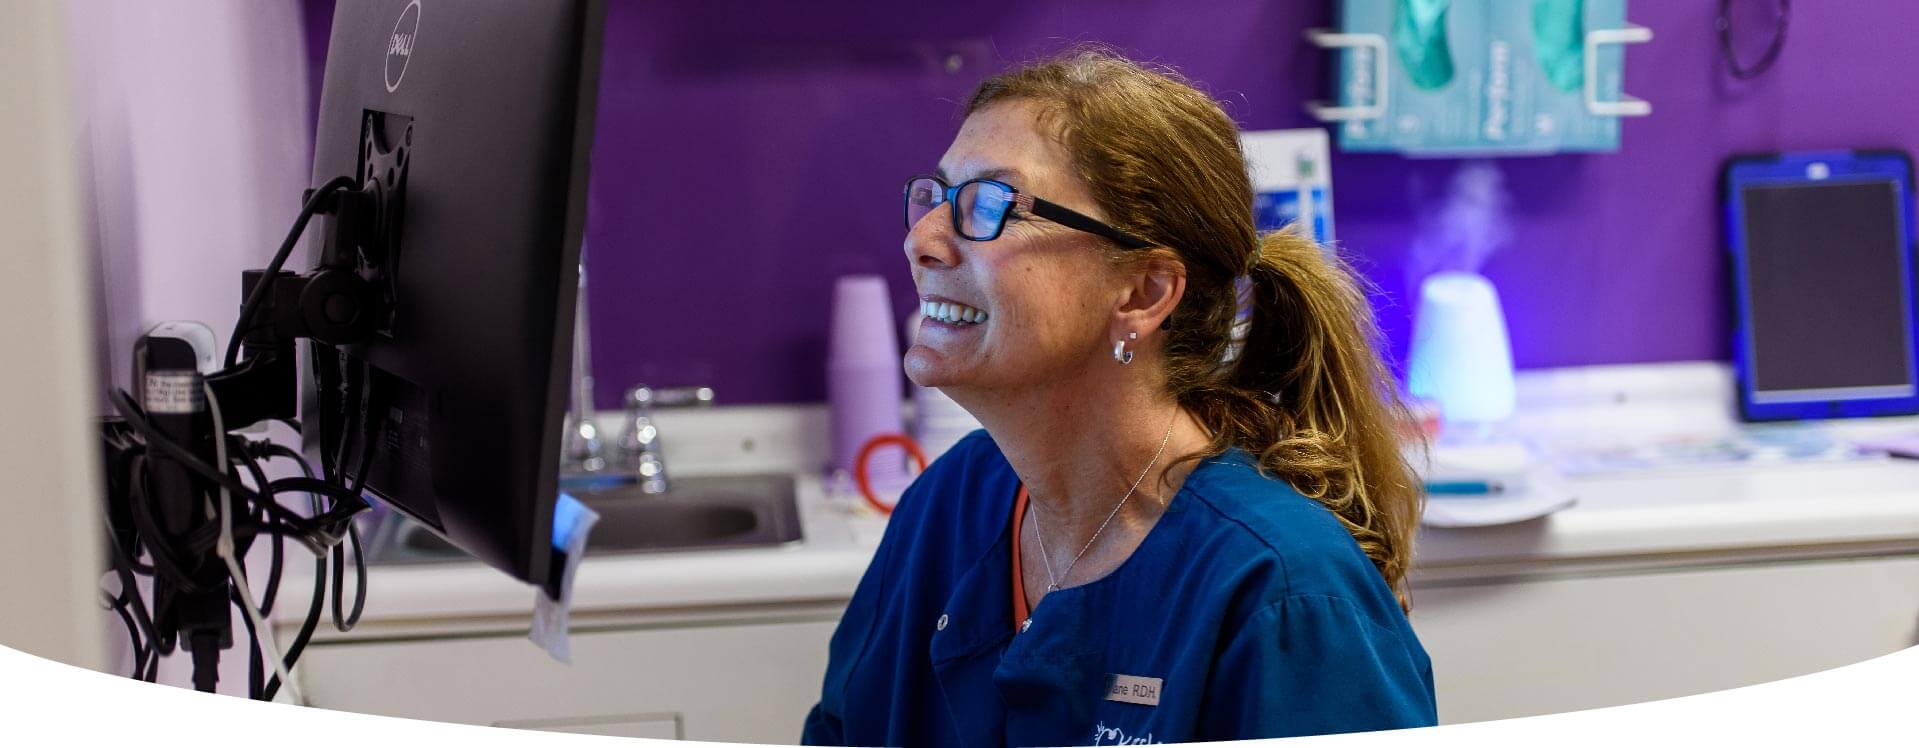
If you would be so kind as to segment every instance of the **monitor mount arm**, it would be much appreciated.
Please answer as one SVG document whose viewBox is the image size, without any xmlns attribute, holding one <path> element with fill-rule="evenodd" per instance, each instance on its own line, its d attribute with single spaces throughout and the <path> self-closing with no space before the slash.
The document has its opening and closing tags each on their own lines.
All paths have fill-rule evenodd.
<svg viewBox="0 0 1919 748">
<path fill-rule="evenodd" d="M 319 214 L 331 219 L 320 264 L 304 274 L 281 270 L 268 279 L 263 268 L 242 272 L 242 299 L 250 295 L 261 282 L 271 283 L 242 338 L 243 361 L 207 378 L 233 423 L 248 424 L 271 419 L 292 420 L 297 414 L 295 341 L 303 337 L 334 346 L 350 346 L 390 332 L 398 238 L 404 192 L 377 179 L 369 179 L 360 189 L 335 192 L 323 199 Z"/>
</svg>

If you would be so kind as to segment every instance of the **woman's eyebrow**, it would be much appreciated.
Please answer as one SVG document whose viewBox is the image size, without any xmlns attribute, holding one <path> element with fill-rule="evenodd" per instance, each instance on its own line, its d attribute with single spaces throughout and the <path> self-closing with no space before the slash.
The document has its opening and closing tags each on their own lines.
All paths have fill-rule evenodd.
<svg viewBox="0 0 1919 748">
<path fill-rule="evenodd" d="M 1014 181 L 1023 181 L 1020 173 L 1017 169 L 1010 167 L 992 167 L 980 171 L 972 175 L 969 179 L 994 179 Z M 936 170 L 936 175 L 942 180 L 950 184 L 955 181 L 942 166 Z"/>
</svg>

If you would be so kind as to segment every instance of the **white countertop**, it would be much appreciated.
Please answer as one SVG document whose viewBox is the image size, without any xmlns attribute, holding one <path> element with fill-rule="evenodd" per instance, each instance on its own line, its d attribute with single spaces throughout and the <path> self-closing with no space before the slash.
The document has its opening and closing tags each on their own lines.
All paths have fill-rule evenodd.
<svg viewBox="0 0 1919 748">
<path fill-rule="evenodd" d="M 576 616 L 597 611 L 660 610 L 847 600 L 867 566 L 885 528 L 885 520 L 859 504 L 858 497 L 828 496 L 820 476 L 801 474 L 796 485 L 804 540 L 782 547 L 588 556 L 575 574 L 573 608 Z M 530 615 L 535 589 L 476 561 L 369 566 L 368 595 L 362 621 L 404 621 Z M 305 600 L 311 593 L 310 581 L 295 573 L 285 580 L 281 600 Z M 281 626 L 296 626 L 306 610 L 302 605 L 278 604 L 273 616 Z"/>
<path fill-rule="evenodd" d="M 1676 468 L 1575 478 L 1570 483 L 1580 503 L 1548 517 L 1516 524 L 1470 529 L 1424 528 L 1416 547 L 1415 579 L 1440 580 L 1509 575 L 1544 568 L 1627 562 L 1700 563 L 1852 548 L 1919 552 L 1919 461 L 1878 458 L 1847 462 Z M 624 611 L 665 611 L 804 603 L 840 603 L 849 597 L 870 559 L 885 524 L 847 496 L 829 497 L 817 475 L 800 473 L 799 497 L 805 541 L 783 548 L 588 557 L 577 574 L 574 593 L 575 616 Z M 1731 428 L 1723 365 L 1663 364 L 1522 373 L 1522 414 L 1513 425 L 1532 441 L 1555 444 L 1626 442 L 1644 435 Z M 476 562 L 371 567 L 364 621 L 421 622 L 530 615 L 534 590 Z M 807 445 L 804 435 L 773 432 L 820 425 L 816 407 L 785 414 L 760 407 L 745 415 L 715 414 L 705 434 L 692 415 L 662 428 L 693 446 L 740 445 L 739 431 L 757 434 L 743 441 L 752 458 L 738 460 L 757 470 L 802 453 L 772 456 L 766 445 Z M 1835 424 L 1831 428 L 1846 435 L 1919 431 L 1919 418 Z M 281 600 L 304 600 L 311 588 L 302 574 L 288 574 Z M 281 626 L 295 626 L 305 606 L 282 603 L 273 614 Z M 708 454 L 686 460 L 708 471 L 728 460 Z"/>
</svg>

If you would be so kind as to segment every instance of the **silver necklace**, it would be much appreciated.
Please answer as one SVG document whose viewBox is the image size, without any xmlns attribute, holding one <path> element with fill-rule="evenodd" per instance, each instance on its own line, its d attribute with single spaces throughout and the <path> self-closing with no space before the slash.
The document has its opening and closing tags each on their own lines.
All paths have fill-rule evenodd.
<svg viewBox="0 0 1919 748">
<path fill-rule="evenodd" d="M 1177 410 L 1168 425 L 1154 456 L 1129 489 L 1068 565 L 1062 575 L 1055 576 L 1044 542 L 1044 534 L 1040 527 L 1040 512 L 1034 511 L 1035 535 L 1039 542 L 1041 556 L 1049 578 L 1048 593 L 1058 590 L 1060 576 L 1070 577 L 1070 573 L 1112 520 L 1141 484 L 1162 455 L 1168 443 L 1179 414 Z"/>
</svg>

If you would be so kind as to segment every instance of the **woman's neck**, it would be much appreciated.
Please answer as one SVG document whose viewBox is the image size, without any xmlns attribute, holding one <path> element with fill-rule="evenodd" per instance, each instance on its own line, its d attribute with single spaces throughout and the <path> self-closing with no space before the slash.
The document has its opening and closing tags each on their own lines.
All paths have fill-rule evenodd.
<svg viewBox="0 0 1919 748">
<path fill-rule="evenodd" d="M 1136 482 L 1138 488 L 1114 522 L 1126 519 L 1151 525 L 1194 464 L 1177 458 L 1204 449 L 1209 441 L 1204 429 L 1140 371 L 1088 372 L 1086 376 L 1062 379 L 1045 386 L 1023 388 L 1015 393 L 950 393 L 988 429 L 1044 516 L 1048 540 L 1067 538 L 1076 547 L 1090 539 Z"/>
</svg>

